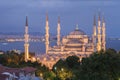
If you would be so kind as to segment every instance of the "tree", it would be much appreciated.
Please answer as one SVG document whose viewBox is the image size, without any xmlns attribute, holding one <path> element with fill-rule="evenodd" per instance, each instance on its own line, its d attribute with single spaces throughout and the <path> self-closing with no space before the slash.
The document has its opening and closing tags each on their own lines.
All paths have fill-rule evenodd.
<svg viewBox="0 0 120 80">
<path fill-rule="evenodd" d="M 116 53 L 116 51 L 109 49 L 104 52 L 102 50 L 101 52 L 97 52 L 93 54 L 89 57 L 87 58 L 83 58 L 81 63 L 83 64 L 81 64 L 80 79 L 83 80 L 118 80 L 120 76 L 120 54 Z"/>
<path fill-rule="evenodd" d="M 55 80 L 55 74 L 51 71 L 47 72 L 45 72 L 43 77 L 44 77 L 45 80 Z"/>
<path fill-rule="evenodd" d="M 79 71 L 79 67 L 80 67 L 79 57 L 75 56 L 70 56 L 66 58 L 66 60 L 61 59 L 54 65 L 52 70 L 54 71 L 52 72 L 56 73 L 56 76 L 62 80 L 69 79 L 70 79 L 77 80 L 78 78 L 80 69 Z M 77 79 L 76 79 L 76 78 L 77 78 Z"/>
<path fill-rule="evenodd" d="M 60 69 L 62 68 L 67 68 L 68 66 L 66 62 L 64 61 L 66 60 L 59 59 L 61 60 L 57 60 L 59 61 L 54 65 L 52 70 L 55 72 L 55 70 L 62 70 Z M 57 69 L 55 69 L 55 68 L 56 68 Z"/>
<path fill-rule="evenodd" d="M 68 58 L 67 56 L 66 62 L 69 68 L 73 68 L 79 66 L 80 64 L 79 57 L 75 56 L 69 56 Z"/>
</svg>

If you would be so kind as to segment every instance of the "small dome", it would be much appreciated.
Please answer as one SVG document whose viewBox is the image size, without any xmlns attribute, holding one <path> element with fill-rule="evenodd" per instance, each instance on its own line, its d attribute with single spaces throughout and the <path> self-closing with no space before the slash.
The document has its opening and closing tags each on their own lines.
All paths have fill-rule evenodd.
<svg viewBox="0 0 120 80">
<path fill-rule="evenodd" d="M 74 31 L 70 32 L 70 35 L 85 35 L 85 33 L 77 27 L 79 26 L 77 25 Z"/>
</svg>

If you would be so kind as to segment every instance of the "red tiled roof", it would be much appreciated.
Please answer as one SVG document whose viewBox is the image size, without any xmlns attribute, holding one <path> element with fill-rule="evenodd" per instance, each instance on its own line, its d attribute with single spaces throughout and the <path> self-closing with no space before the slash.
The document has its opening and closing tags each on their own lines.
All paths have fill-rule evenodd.
<svg viewBox="0 0 120 80">
<path fill-rule="evenodd" d="M 21 73 L 21 70 L 25 71 L 26 75 L 28 73 L 34 72 L 36 69 L 32 67 L 19 68 L 10 68 L 0 65 L 0 80 L 4 80 L 9 76 L 7 76 L 1 73 L 6 72 L 8 72 L 12 74 L 15 73 L 18 77 L 19 73 L 20 71 Z"/>
<path fill-rule="evenodd" d="M 32 67 L 26 67 L 21 69 L 23 70 L 27 73 L 30 73 L 35 71 L 36 69 Z"/>
</svg>

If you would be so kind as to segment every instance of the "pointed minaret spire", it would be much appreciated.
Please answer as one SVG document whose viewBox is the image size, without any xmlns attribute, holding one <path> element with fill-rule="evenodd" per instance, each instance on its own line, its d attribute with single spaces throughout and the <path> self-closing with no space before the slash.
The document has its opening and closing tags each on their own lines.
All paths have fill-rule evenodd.
<svg viewBox="0 0 120 80">
<path fill-rule="evenodd" d="M 96 15 L 94 15 L 94 21 L 93 25 L 96 26 Z"/>
<path fill-rule="evenodd" d="M 100 21 L 100 11 L 98 14 L 98 21 Z"/>
<path fill-rule="evenodd" d="M 46 54 L 48 54 L 49 46 L 49 27 L 48 16 L 48 12 L 46 15 L 46 24 L 45 31 L 46 29 L 45 40 L 46 50 Z"/>
<path fill-rule="evenodd" d="M 26 26 L 28 26 L 28 17 L 26 15 Z"/>
<path fill-rule="evenodd" d="M 93 49 L 95 53 L 96 50 L 96 39 L 97 41 L 96 37 L 97 38 L 96 25 L 96 16 L 94 15 L 93 28 L 93 35 L 92 36 L 93 40 L 92 38 L 93 44 Z"/>
<path fill-rule="evenodd" d="M 46 13 L 46 21 L 48 21 L 48 13 Z"/>
<path fill-rule="evenodd" d="M 106 50 L 106 31 L 105 24 L 104 15 L 102 18 L 102 49 L 105 50 Z"/>
<path fill-rule="evenodd" d="M 101 49 L 101 24 L 100 17 L 100 13 L 99 11 L 98 18 L 98 38 L 97 47 L 97 51 L 100 51 Z"/>
<path fill-rule="evenodd" d="M 58 24 L 60 24 L 60 16 L 58 16 Z"/>
<path fill-rule="evenodd" d="M 60 46 L 60 29 L 61 31 L 60 22 L 60 17 L 58 17 L 58 21 L 57 32 L 57 45 Z"/>
<path fill-rule="evenodd" d="M 95 37 L 97 35 L 96 26 L 96 15 L 94 15 L 94 19 L 93 28 L 93 33 Z"/>
<path fill-rule="evenodd" d="M 25 61 L 27 62 L 29 59 L 29 40 L 28 27 L 28 20 L 26 15 L 26 19 L 25 30 L 24 39 L 25 43 L 24 44 L 25 56 Z"/>
<path fill-rule="evenodd" d="M 100 15 L 100 11 L 98 14 L 98 27 L 101 27 L 101 22 Z"/>
<path fill-rule="evenodd" d="M 102 18 L 102 23 L 105 23 L 105 20 L 103 15 Z"/>
</svg>

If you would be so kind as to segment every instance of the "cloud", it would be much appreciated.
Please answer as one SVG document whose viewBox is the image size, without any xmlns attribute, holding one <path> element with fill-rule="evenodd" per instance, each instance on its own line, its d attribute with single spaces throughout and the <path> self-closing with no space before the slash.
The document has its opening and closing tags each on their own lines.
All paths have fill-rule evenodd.
<svg viewBox="0 0 120 80">
<path fill-rule="evenodd" d="M 59 0 L 39 0 L 32 2 L 32 4 L 28 4 L 28 6 L 34 7 L 33 6 L 35 7 L 46 8 L 52 8 L 61 7 L 65 6 L 66 2 L 67 1 Z"/>
<path fill-rule="evenodd" d="M 77 0 L 71 1 L 73 0 L 68 0 L 66 1 L 70 1 L 75 4 L 79 4 L 81 6 L 110 6 L 119 5 L 119 1 L 112 1 L 108 0 L 110 1 L 106 0 Z"/>
</svg>

